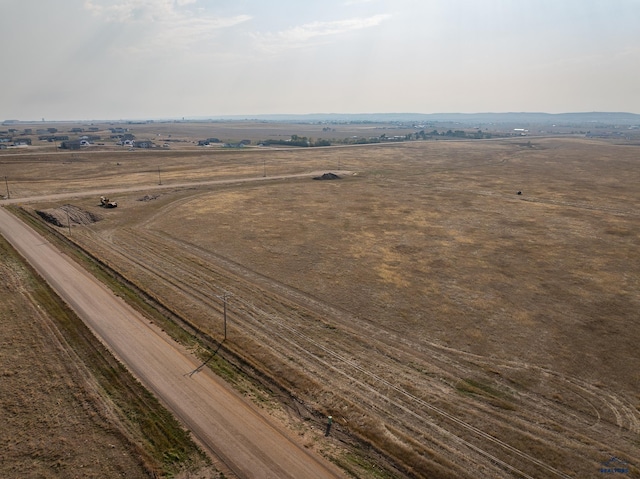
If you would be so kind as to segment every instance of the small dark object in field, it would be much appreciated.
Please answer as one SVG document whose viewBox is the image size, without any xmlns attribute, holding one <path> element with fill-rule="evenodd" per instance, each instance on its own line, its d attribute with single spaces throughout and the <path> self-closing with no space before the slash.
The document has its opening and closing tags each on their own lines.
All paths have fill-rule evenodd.
<svg viewBox="0 0 640 479">
<path fill-rule="evenodd" d="M 321 176 L 312 178 L 315 180 L 330 180 L 341 179 L 339 176 L 333 173 L 326 173 Z"/>
<path fill-rule="evenodd" d="M 517 191 L 517 195 L 522 195 L 522 191 Z"/>
<path fill-rule="evenodd" d="M 149 195 L 145 195 L 137 200 L 138 201 L 145 201 L 143 202 L 154 200 L 158 198 L 160 196 L 156 195 L 152 195 L 154 196 Z"/>
</svg>

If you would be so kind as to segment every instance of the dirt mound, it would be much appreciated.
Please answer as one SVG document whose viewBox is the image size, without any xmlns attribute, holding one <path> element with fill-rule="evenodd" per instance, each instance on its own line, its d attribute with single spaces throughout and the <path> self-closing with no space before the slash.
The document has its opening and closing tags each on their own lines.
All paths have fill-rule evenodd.
<svg viewBox="0 0 640 479">
<path fill-rule="evenodd" d="M 325 173 L 321 176 L 315 177 L 312 179 L 317 180 L 332 180 L 341 179 L 341 177 L 333 173 Z"/>
<path fill-rule="evenodd" d="M 157 199 L 160 196 L 158 195 L 146 195 L 136 200 L 145 202 Z"/>
<path fill-rule="evenodd" d="M 88 225 L 101 220 L 101 216 L 84 210 L 75 206 L 67 204 L 60 207 L 44 210 L 36 210 L 36 213 L 46 221 L 60 227 L 69 226 L 69 224 Z"/>
</svg>

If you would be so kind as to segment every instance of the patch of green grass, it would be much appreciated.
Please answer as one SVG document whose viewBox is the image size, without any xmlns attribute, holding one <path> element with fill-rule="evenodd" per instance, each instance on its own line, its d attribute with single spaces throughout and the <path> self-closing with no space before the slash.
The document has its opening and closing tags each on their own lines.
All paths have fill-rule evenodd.
<svg viewBox="0 0 640 479">
<path fill-rule="evenodd" d="M 463 395 L 484 399 L 493 406 L 508 410 L 515 410 L 516 408 L 512 397 L 505 392 L 500 390 L 489 384 L 473 379 L 461 379 L 456 385 L 456 390 Z"/>
<path fill-rule="evenodd" d="M 339 457 L 333 459 L 334 463 L 354 478 L 364 477 L 374 479 L 392 479 L 396 477 L 395 475 L 371 461 L 362 454 L 356 454 L 351 452 L 347 452 Z"/>
</svg>

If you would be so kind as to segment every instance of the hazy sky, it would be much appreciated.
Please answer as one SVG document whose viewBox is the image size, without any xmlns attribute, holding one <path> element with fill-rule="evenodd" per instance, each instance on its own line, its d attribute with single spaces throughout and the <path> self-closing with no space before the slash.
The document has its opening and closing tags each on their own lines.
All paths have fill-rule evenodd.
<svg viewBox="0 0 640 479">
<path fill-rule="evenodd" d="M 538 112 L 621 111 L 640 113 L 640 0 L 156 0 L 0 0 L 0 43 L 3 47 L 0 81 L 0 119 L 38 120 L 155 118 L 282 113 L 461 112 L 534 111 Z"/>
</svg>

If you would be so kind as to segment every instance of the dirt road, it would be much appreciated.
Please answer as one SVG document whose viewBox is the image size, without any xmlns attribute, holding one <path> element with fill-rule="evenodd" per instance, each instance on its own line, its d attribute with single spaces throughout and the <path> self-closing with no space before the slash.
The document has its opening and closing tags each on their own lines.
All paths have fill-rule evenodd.
<svg viewBox="0 0 640 479">
<path fill-rule="evenodd" d="M 135 187 L 129 187 L 85 190 L 74 192 L 68 192 L 38 196 L 32 196 L 25 198 L 16 197 L 14 195 L 1 201 L 2 205 L 38 202 L 43 201 L 63 200 L 71 198 L 108 196 L 120 193 L 129 193 L 139 191 L 149 191 L 185 188 L 195 188 L 200 186 L 223 185 L 251 182 L 262 182 L 286 179 L 303 178 L 309 178 L 320 176 L 327 170 L 296 174 L 262 176 L 245 178 L 202 181 L 180 182 L 167 182 L 156 185 L 143 184 Z M 340 176 L 353 174 L 353 171 L 339 170 L 332 170 L 333 173 Z"/>
<path fill-rule="evenodd" d="M 0 207 L 0 233 L 22 254 L 124 364 L 178 416 L 203 444 L 240 478 L 330 478 L 343 477 L 337 469 L 324 460 L 309 453 L 273 425 L 255 409 L 205 368 L 197 371 L 200 361 L 133 310 L 98 281 L 4 209 Z"/>
</svg>

